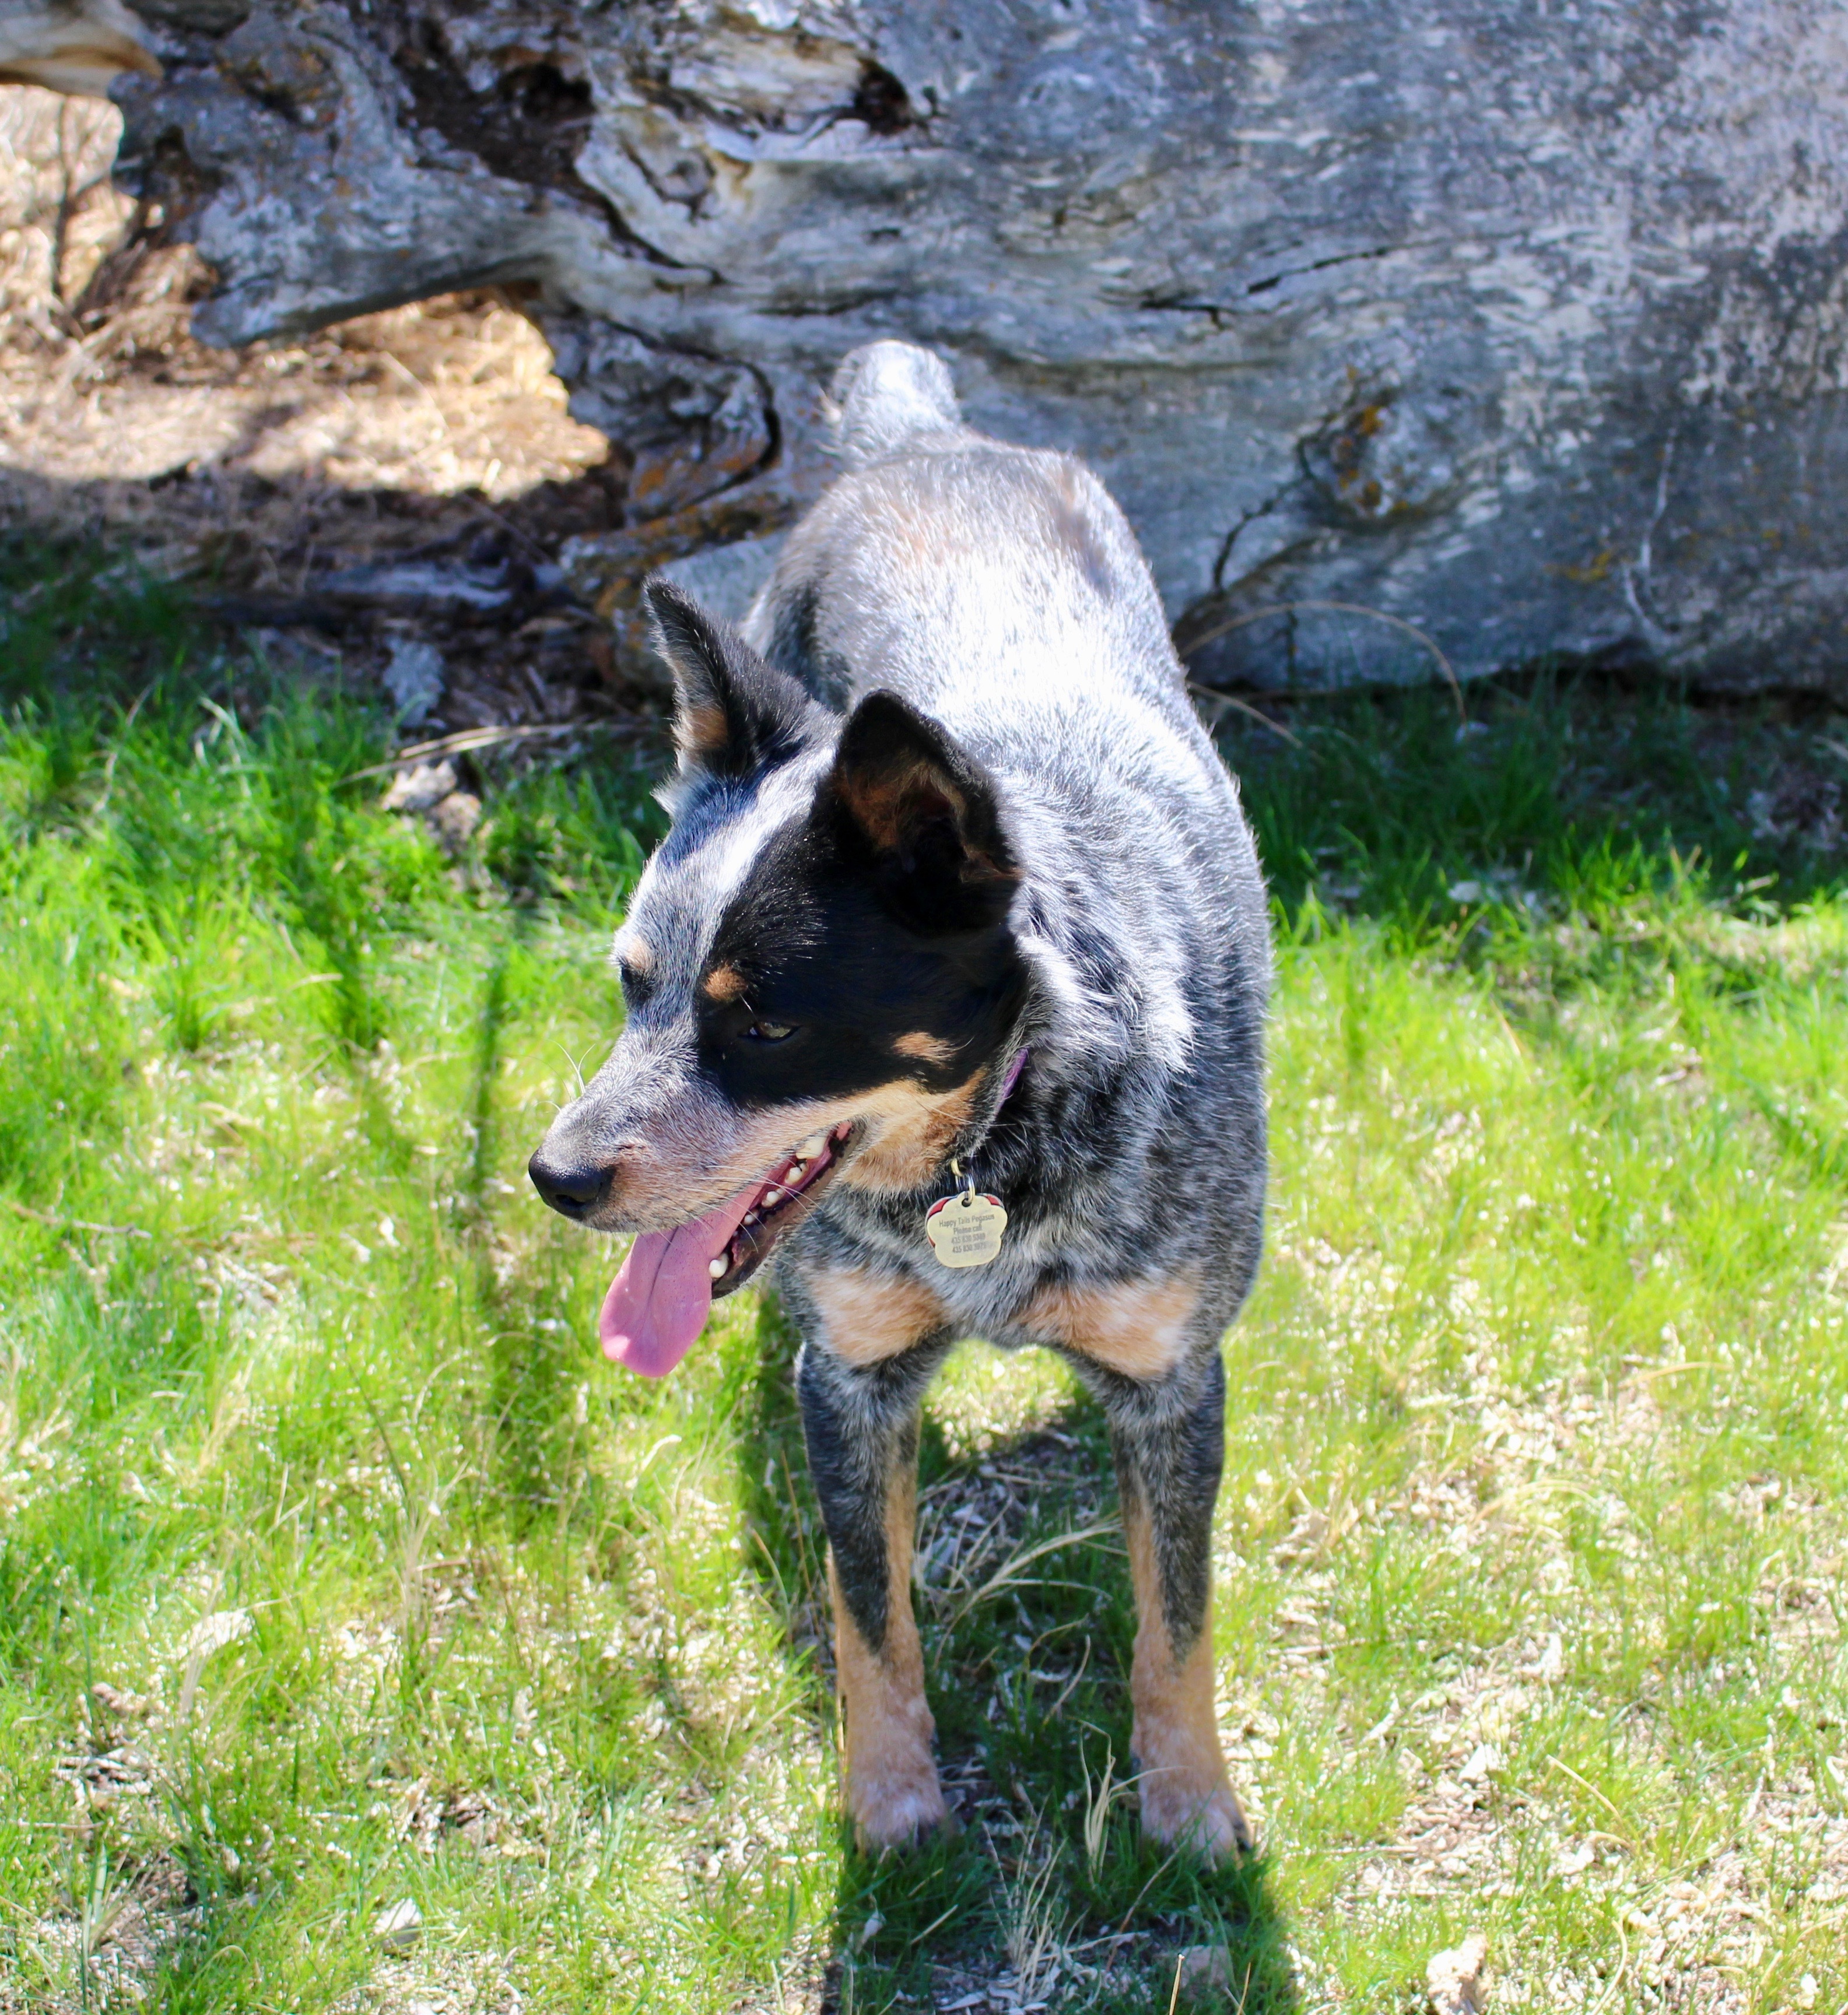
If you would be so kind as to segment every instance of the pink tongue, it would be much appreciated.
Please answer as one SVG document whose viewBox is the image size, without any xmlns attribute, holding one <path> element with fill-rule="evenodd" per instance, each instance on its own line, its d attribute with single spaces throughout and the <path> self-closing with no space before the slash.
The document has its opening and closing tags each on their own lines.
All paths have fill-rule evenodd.
<svg viewBox="0 0 1848 2015">
<path fill-rule="evenodd" d="M 638 1236 L 612 1284 L 601 1309 L 599 1332 L 605 1356 L 643 1375 L 660 1378 L 672 1370 L 698 1338 L 710 1309 L 712 1284 L 709 1263 L 725 1248 L 763 1185 L 750 1184 L 710 1213 L 672 1230 Z"/>
</svg>

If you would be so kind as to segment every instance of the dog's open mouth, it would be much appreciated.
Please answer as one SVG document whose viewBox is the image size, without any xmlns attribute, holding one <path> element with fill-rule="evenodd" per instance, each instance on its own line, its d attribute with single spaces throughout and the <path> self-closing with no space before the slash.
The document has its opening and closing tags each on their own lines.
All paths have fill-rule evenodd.
<svg viewBox="0 0 1848 2015">
<path fill-rule="evenodd" d="M 599 1320 L 604 1354 L 647 1376 L 663 1377 L 679 1363 L 703 1327 L 712 1301 L 741 1287 L 764 1263 L 778 1237 L 800 1219 L 839 1166 L 854 1130 L 850 1122 L 816 1134 L 716 1209 L 673 1230 L 638 1236 L 608 1292 Z"/>
<path fill-rule="evenodd" d="M 775 1168 L 757 1190 L 735 1233 L 707 1266 L 713 1298 L 721 1298 L 743 1284 L 764 1263 L 777 1238 L 804 1215 L 838 1165 L 840 1153 L 853 1130 L 850 1123 L 812 1137 Z"/>
</svg>

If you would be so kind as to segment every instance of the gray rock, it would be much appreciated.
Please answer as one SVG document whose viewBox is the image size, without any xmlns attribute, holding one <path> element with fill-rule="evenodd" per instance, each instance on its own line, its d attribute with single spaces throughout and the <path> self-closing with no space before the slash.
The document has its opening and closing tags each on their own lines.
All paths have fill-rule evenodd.
<svg viewBox="0 0 1848 2015">
<path fill-rule="evenodd" d="M 214 34 L 224 32 L 243 22 L 250 11 L 246 0 L 137 0 L 135 12 L 149 21 L 171 28 L 200 30 Z"/>
<path fill-rule="evenodd" d="M 770 537 L 710 548 L 685 559 L 669 562 L 659 569 L 711 611 L 733 622 L 742 622 L 761 588 L 769 580 L 787 536 L 778 533 Z"/>
<path fill-rule="evenodd" d="M 414 1947 L 422 1936 L 422 1922 L 420 1909 L 414 1900 L 406 1898 L 375 1914 L 372 1927 L 375 1938 L 389 1949 L 403 1951 Z"/>
<path fill-rule="evenodd" d="M 401 726 L 414 727 L 424 720 L 441 699 L 445 684 L 445 668 L 440 652 L 429 641 L 410 637 L 394 637 L 390 640 L 388 661 L 382 679 Z"/>
<path fill-rule="evenodd" d="M 432 806 L 427 816 L 428 828 L 443 849 L 453 857 L 461 853 L 480 824 L 484 807 L 481 798 L 472 792 L 457 789 Z"/>
<path fill-rule="evenodd" d="M 455 763 L 445 758 L 437 761 L 415 763 L 395 770 L 391 783 L 379 799 L 379 808 L 385 810 L 413 813 L 430 812 L 458 790 L 458 777 Z"/>
<path fill-rule="evenodd" d="M 627 533 L 572 556 L 573 584 L 620 616 L 643 559 L 699 544 L 773 529 L 821 485 L 819 390 L 842 353 L 872 337 L 908 336 L 950 358 L 971 421 L 1007 437 L 1073 447 L 1100 469 L 1134 522 L 1199 675 L 1260 687 L 1472 673 L 1547 657 L 1626 660 L 1710 682 L 1848 688 L 1842 640 L 1848 584 L 1848 16 L 1826 0 L 1221 0 L 1182 9 L 1090 1 L 734 0 L 580 9 L 543 0 L 271 2 L 216 37 L 214 6 L 167 6 L 166 80 L 122 79 L 130 171 L 188 227 L 221 279 L 199 324 L 211 340 L 239 343 L 488 278 L 530 281 L 577 411 L 636 451 L 635 518 L 674 519 L 667 543 Z"/>
</svg>

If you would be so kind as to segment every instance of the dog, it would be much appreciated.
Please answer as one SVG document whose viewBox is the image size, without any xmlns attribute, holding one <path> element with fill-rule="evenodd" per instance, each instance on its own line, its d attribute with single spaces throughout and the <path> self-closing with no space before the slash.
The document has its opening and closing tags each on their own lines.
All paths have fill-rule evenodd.
<svg viewBox="0 0 1848 2015">
<path fill-rule="evenodd" d="M 664 795 L 672 821 L 614 939 L 627 1022 L 609 1061 L 550 1127 L 529 1173 L 548 1205 L 597 1230 L 637 1234 L 599 1318 L 605 1352 L 643 1374 L 665 1375 L 696 1340 L 714 1296 L 734 1292 L 774 1256 L 776 1289 L 804 1338 L 795 1375 L 811 1470 L 828 1540 L 849 1813 L 867 1849 L 901 1846 L 947 1823 L 910 1592 L 921 1396 L 958 1338 L 1059 1352 L 1102 1402 L 1112 1439 L 1138 1622 L 1131 1665 L 1132 1745 L 1145 1832 L 1217 1861 L 1253 1844 L 1216 1732 L 1210 1535 L 1224 1450 L 1222 1336 L 1248 1293 L 1260 1253 L 1266 1162 L 1262 1040 L 1271 972 L 1266 892 L 1236 788 L 1192 709 L 1152 580 L 1126 522 L 1098 480 L 1073 458 L 999 443 L 964 425 L 945 365 L 929 351 L 888 340 L 849 354 L 830 393 L 841 474 L 793 530 L 741 629 L 714 618 L 659 576 L 645 596 L 676 688 L 678 769 Z"/>
</svg>

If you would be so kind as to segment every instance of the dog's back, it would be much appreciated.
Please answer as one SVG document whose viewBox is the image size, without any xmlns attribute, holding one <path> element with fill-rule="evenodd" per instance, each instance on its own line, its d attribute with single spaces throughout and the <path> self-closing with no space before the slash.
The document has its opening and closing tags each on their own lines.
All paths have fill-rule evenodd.
<svg viewBox="0 0 1848 2015">
<path fill-rule="evenodd" d="M 1104 709 L 1127 719 L 1121 700 L 1134 695 L 1194 742 L 1200 763 L 1219 769 L 1197 732 L 1157 596 L 1132 534 L 1101 483 L 1075 458 L 997 442 L 964 426 L 944 365 L 929 352 L 888 340 L 853 352 L 836 372 L 831 404 L 844 474 L 796 530 L 746 629 L 755 645 L 838 706 L 874 682 L 898 690 L 961 732 L 1029 742 L 1046 725 L 1062 734 Z M 996 702 L 1005 695 L 1009 710 L 1026 706 L 1034 716 L 998 717 Z"/>
<path fill-rule="evenodd" d="M 1055 1249 L 1098 1255 L 1112 1243 L 1153 1266 L 1185 1259 L 1228 1321 L 1248 1287 L 1259 1255 L 1264 1166 L 1261 1040 L 1270 961 L 1263 880 L 1233 785 L 1193 711 L 1153 584 L 1128 526 L 1100 482 L 1072 457 L 998 443 L 964 426 L 942 361 L 915 347 L 885 341 L 851 354 L 833 384 L 836 433 L 847 471 L 796 530 L 745 627 L 750 641 L 829 706 L 843 711 L 870 690 L 893 689 L 940 722 L 1000 778 L 1027 880 L 1016 916 L 1057 1018 L 1035 1053 L 1037 1077 L 1068 1087 L 1053 1139 L 1021 1113 L 1035 1139 L 1011 1176 L 1022 1204 L 1038 1191 L 1045 1212 L 1023 1265 Z M 1002 1268 L 965 1287 L 972 1301 L 1005 1294 Z"/>
</svg>

